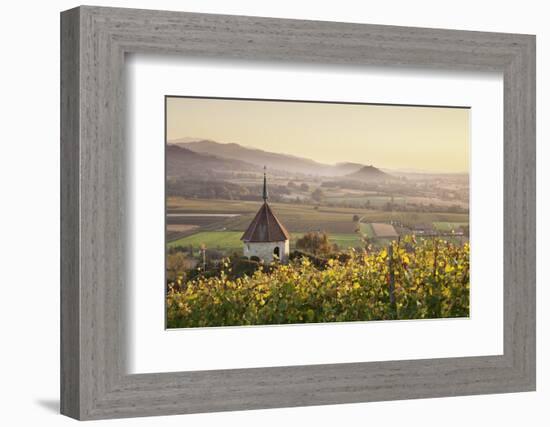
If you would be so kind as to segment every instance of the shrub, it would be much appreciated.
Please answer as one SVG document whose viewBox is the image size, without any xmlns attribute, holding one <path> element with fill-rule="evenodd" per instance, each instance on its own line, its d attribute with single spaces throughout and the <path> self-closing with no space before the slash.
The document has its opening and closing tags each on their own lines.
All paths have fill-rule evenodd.
<svg viewBox="0 0 550 427">
<path fill-rule="evenodd" d="M 308 232 L 296 241 L 296 248 L 304 251 L 314 255 L 327 254 L 331 252 L 334 248 L 329 241 L 328 235 L 323 232 Z"/>
</svg>

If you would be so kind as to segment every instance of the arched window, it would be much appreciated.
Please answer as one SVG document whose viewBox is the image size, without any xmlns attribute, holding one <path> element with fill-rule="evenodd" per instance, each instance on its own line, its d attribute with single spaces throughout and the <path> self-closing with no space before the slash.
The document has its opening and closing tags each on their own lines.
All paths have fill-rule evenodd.
<svg viewBox="0 0 550 427">
<path fill-rule="evenodd" d="M 273 253 L 275 256 L 280 257 L 280 249 L 278 246 L 274 248 Z"/>
</svg>

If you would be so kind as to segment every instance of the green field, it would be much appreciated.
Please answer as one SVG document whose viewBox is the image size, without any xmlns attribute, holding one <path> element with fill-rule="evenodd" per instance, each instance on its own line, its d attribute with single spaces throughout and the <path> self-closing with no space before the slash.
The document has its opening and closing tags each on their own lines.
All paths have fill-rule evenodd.
<svg viewBox="0 0 550 427">
<path fill-rule="evenodd" d="M 361 233 L 369 238 L 374 238 L 375 236 L 375 234 L 371 224 L 369 223 L 360 223 L 360 229 Z"/>
<path fill-rule="evenodd" d="M 232 231 L 204 231 L 168 243 L 168 247 L 183 246 L 187 246 L 192 245 L 196 250 L 203 244 L 209 249 L 215 249 L 229 252 L 242 250 L 242 243 L 240 239 L 243 233 Z M 362 243 L 359 235 L 355 233 L 338 233 L 329 235 L 329 239 L 332 243 L 336 243 L 342 250 L 350 247 L 361 247 Z M 301 237 L 304 233 L 292 233 L 290 243 L 291 249 L 295 248 L 296 240 Z"/>
<path fill-rule="evenodd" d="M 352 247 L 356 248 L 363 246 L 360 236 L 356 233 L 352 233 L 350 234 L 337 234 L 329 235 L 329 240 L 334 243 L 338 245 L 340 249 L 344 249 Z"/>
<path fill-rule="evenodd" d="M 232 250 L 237 250 L 242 248 L 242 242 L 239 240 L 243 233 L 242 232 L 228 231 L 208 231 L 204 232 L 200 232 L 168 243 L 168 247 L 181 246 L 187 246 L 192 245 L 197 249 L 203 244 L 205 244 L 207 248 L 211 249 Z"/>
</svg>

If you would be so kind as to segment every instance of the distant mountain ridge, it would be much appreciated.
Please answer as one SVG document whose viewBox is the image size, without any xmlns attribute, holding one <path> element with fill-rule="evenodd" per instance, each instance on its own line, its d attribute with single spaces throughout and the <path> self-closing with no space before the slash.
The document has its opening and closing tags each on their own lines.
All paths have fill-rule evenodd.
<svg viewBox="0 0 550 427">
<path fill-rule="evenodd" d="M 208 154 L 198 153 L 182 146 L 172 144 L 168 144 L 166 150 L 166 174 L 170 177 L 190 175 L 204 175 L 211 171 L 261 171 L 260 167 L 240 160 L 228 159 Z"/>
<path fill-rule="evenodd" d="M 215 155 L 225 158 L 244 161 L 248 163 L 264 166 L 271 170 L 278 170 L 296 173 L 317 174 L 327 166 L 308 159 L 288 155 L 270 152 L 252 148 L 245 147 L 235 143 L 221 143 L 209 140 L 202 140 L 187 143 L 177 143 L 178 146 L 187 148 L 198 153 Z"/>
<path fill-rule="evenodd" d="M 258 149 L 246 147 L 235 143 L 222 143 L 210 140 L 198 140 L 190 141 L 191 138 L 180 138 L 178 139 L 169 141 L 169 145 L 173 145 L 190 150 L 196 153 L 207 155 L 211 155 L 221 158 L 245 162 L 251 165 L 256 165 L 259 167 L 267 166 L 271 171 L 278 171 L 310 175 L 325 176 L 345 176 L 351 173 L 359 171 L 364 165 L 359 163 L 347 162 L 331 165 L 324 164 L 310 159 L 286 154 L 270 152 Z"/>
</svg>

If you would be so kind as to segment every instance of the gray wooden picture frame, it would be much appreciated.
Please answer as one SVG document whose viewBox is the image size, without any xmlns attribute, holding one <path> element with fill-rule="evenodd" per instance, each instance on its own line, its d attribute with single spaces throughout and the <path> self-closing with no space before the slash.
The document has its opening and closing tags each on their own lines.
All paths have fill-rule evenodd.
<svg viewBox="0 0 550 427">
<path fill-rule="evenodd" d="M 325 22 L 82 6 L 61 13 L 61 412 L 78 420 L 301 406 L 535 390 L 535 36 L 524 35 Z M 193 57 L 252 59 L 318 64 L 411 66 L 453 70 L 490 70 L 504 73 L 504 354 L 494 356 L 432 359 L 130 375 L 126 373 L 125 277 L 127 272 L 125 210 L 126 176 L 124 60 L 127 53 L 175 54 Z"/>
</svg>

